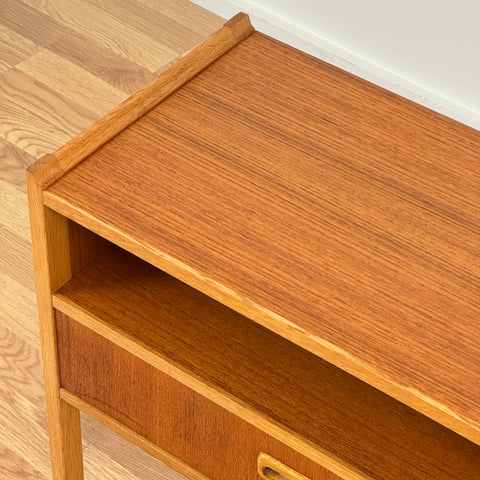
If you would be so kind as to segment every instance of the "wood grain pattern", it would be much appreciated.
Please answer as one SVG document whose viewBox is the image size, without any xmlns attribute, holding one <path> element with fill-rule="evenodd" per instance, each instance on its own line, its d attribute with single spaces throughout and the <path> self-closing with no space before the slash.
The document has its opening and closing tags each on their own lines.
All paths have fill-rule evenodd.
<svg viewBox="0 0 480 480">
<path fill-rule="evenodd" d="M 307 475 L 313 480 L 340 480 L 336 476 L 229 412 L 225 410 L 134 356 L 62 314 L 57 312 L 58 343 L 61 361 L 60 367 L 62 387 L 102 411 L 212 480 L 258 480 L 257 459 L 260 449 L 270 452 L 284 463 Z"/>
<path fill-rule="evenodd" d="M 170 95 L 239 42 L 252 33 L 253 29 L 248 18 L 245 14 L 238 14 L 233 18 L 221 29 L 155 79 L 86 129 L 65 145 L 55 151 L 54 156 L 50 155 L 31 166 L 30 171 L 38 184 L 43 188 L 47 187 L 113 137 Z"/>
<path fill-rule="evenodd" d="M 79 322 L 179 381 L 346 479 L 412 480 L 447 480 L 473 478 L 480 475 L 480 448 L 379 391 L 176 280 L 148 264 L 113 246 L 101 254 L 94 262 L 54 294 L 54 306 Z M 69 353 L 76 330 L 64 339 L 63 351 L 65 367 L 74 369 Z M 98 382 L 98 390 L 116 388 Z M 84 393 L 79 383 L 72 393 Z M 83 358 L 94 356 L 83 351 Z M 73 383 L 62 383 L 68 390 Z M 124 365 L 117 358 L 114 365 Z M 143 404 L 139 396 L 136 403 Z M 98 391 L 95 398 L 104 394 Z"/>
<path fill-rule="evenodd" d="M 185 477 L 159 460 L 158 448 L 144 439 L 139 440 L 138 435 L 104 414 L 98 410 L 82 401 L 77 397 L 73 400 L 73 396 L 61 388 L 61 397 L 66 401 L 82 411 L 82 436 L 84 440 L 84 462 L 86 471 L 94 472 L 100 478 L 154 480 L 185 480 Z"/>
<path fill-rule="evenodd" d="M 50 463 L 40 460 L 48 457 L 48 436 L 46 432 L 46 418 L 41 377 L 41 357 L 37 348 L 23 340 L 18 331 L 10 330 L 10 321 L 4 314 L 5 303 L 1 301 L 0 306 L 0 314 L 2 321 L 0 328 L 0 375 L 2 380 L 0 384 L 0 417 L 1 421 L 0 436 L 0 479 L 5 480 L 30 478 L 36 474 L 38 479 L 51 479 Z M 0 300 L 3 295 L 3 282 L 4 278 L 0 278 Z M 18 308 L 11 312 L 19 313 L 22 309 Z M 18 323 L 19 314 L 14 318 Z"/>
<path fill-rule="evenodd" d="M 16 185 L 6 179 L 2 179 L 0 182 L 0 213 L 1 217 L 5 221 L 0 222 L 4 229 L 8 230 L 24 239 L 30 239 L 30 232 L 28 223 L 29 219 L 28 212 L 28 205 L 26 193 Z"/>
<path fill-rule="evenodd" d="M 68 220 L 43 205 L 41 191 L 31 174 L 27 174 L 27 184 L 36 288 L 42 350 L 45 392 L 48 418 L 53 480 L 83 480 L 83 462 L 79 411 L 61 399 L 59 393 L 60 383 L 55 324 L 52 305 L 52 292 L 65 282 L 71 275 L 69 252 Z"/>
<path fill-rule="evenodd" d="M 97 260 L 96 257 L 102 254 L 103 250 L 108 247 L 110 243 L 71 221 L 68 221 L 69 255 L 70 270 L 72 275 L 76 275 L 78 273 L 88 265 Z"/>
<path fill-rule="evenodd" d="M 9 338 L 10 334 L 13 338 L 2 346 L 3 357 L 14 359 L 23 350 L 31 355 L 38 354 L 39 350 L 38 327 L 37 321 L 29 224 L 27 195 L 23 188 L 19 188 L 13 181 L 15 177 L 11 170 L 6 170 L 11 172 L 12 182 L 8 182 L 8 173 L 0 182 L 0 247 L 0 316 L 4 338 Z M 6 421 L 4 416 L 0 416 L 0 423 L 5 434 L 9 435 L 9 430 L 5 425 Z M 9 370 L 5 369 L 0 375 L 3 383 L 9 385 L 4 379 Z M 15 370 L 15 375 L 21 377 L 25 372 L 21 369 Z M 15 338 L 20 346 L 14 350 Z M 41 376 L 41 369 L 37 373 Z M 12 393 L 16 391 L 12 386 Z M 32 399 L 27 395 L 28 401 Z M 13 446 L 11 441 L 8 445 Z"/>
<path fill-rule="evenodd" d="M 119 90 L 86 70 L 47 49 L 43 49 L 17 65 L 17 69 L 43 83 L 48 85 L 50 89 L 79 105 L 87 105 L 89 110 L 97 116 L 105 115 L 128 97 L 127 93 Z"/>
<path fill-rule="evenodd" d="M 142 33 L 136 29 L 135 25 L 116 17 L 114 10 L 108 12 L 86 1 L 80 0 L 24 0 L 22 1 L 37 11 L 54 19 L 67 28 L 91 37 L 99 44 L 123 56 L 149 70 L 154 72 L 163 65 L 178 57 L 178 53 L 167 46 Z"/>
<path fill-rule="evenodd" d="M 21 190 L 26 191 L 25 180 L 25 169 L 36 160 L 34 157 L 16 146 L 4 140 L 0 136 L 0 178 L 6 182 L 13 185 Z M 10 217 L 3 217 L 6 219 L 15 219 L 15 214 Z"/>
<path fill-rule="evenodd" d="M 189 480 L 210 480 L 199 472 L 161 448 L 157 445 L 139 434 L 134 430 L 126 426 L 125 424 L 92 405 L 90 401 L 86 401 L 78 396 L 62 388 L 61 395 L 63 399 L 83 412 L 114 431 L 118 434 L 121 435 L 131 443 L 137 446 L 150 455 L 160 460 L 175 470 L 172 474 L 172 478 L 176 475 L 181 476 L 178 472 L 182 472 L 187 476 Z"/>
<path fill-rule="evenodd" d="M 215 29 L 220 28 L 224 23 L 224 19 L 197 5 L 186 0 L 162 0 L 161 5 L 162 11 L 165 15 L 179 23 L 186 26 L 202 36 L 207 37 L 214 33 Z M 158 0 L 140 0 L 140 2 L 148 7 L 155 9 L 159 9 L 159 4 Z"/>
<path fill-rule="evenodd" d="M 31 275 L 31 267 L 32 261 L 30 243 L 27 239 L 23 238 L 16 233 L 7 228 L 2 225 L 0 228 L 2 234 L 0 238 L 0 247 L 2 254 L 0 257 L 2 262 L 2 274 L 6 276 L 19 287 L 20 286 L 27 290 L 33 288 L 33 279 Z M 8 251 L 15 251 L 15 253 L 7 257 L 3 252 Z"/>
<path fill-rule="evenodd" d="M 53 18 L 27 5 L 23 1 L 13 0 L 2 0 L 1 7 L 1 16 L 0 20 L 3 25 L 39 46 L 44 46 L 57 40 L 68 33 L 70 29 Z"/>
<path fill-rule="evenodd" d="M 47 480 L 49 479 L 22 458 L 16 455 L 16 453 L 8 449 L 8 447 L 2 446 L 0 449 L 0 479 L 5 480 L 15 478 L 21 478 L 25 480 Z"/>
<path fill-rule="evenodd" d="M 114 0 L 89 0 L 89 2 L 107 12 L 113 12 L 122 18 L 127 19 L 130 24 L 135 26 L 136 30 L 158 42 L 166 46 L 178 55 L 187 51 L 191 48 L 192 42 L 199 45 L 204 39 L 204 35 L 197 34 L 194 30 L 182 23 L 178 22 L 162 12 L 157 8 L 152 8 L 136 0 L 130 0 L 127 2 L 117 2 Z M 162 24 L 162 28 L 157 27 Z"/>
<path fill-rule="evenodd" d="M 14 31 L 4 25 L 0 24 L 0 73 L 6 71 L 34 53 L 39 50 L 39 47 L 33 42 Z"/>
<path fill-rule="evenodd" d="M 480 172 L 478 168 L 480 133 L 256 33 L 248 38 L 70 172 L 43 193 L 47 204 L 177 277 L 472 440 L 480 444 L 480 364 L 478 360 L 480 337 L 477 321 L 480 316 Z"/>
<path fill-rule="evenodd" d="M 49 50 L 59 55 L 119 89 L 131 95 L 140 89 L 147 83 L 155 78 L 155 74 L 120 55 L 113 52 L 103 47 L 90 38 L 77 32 L 72 32 L 58 40 L 48 45 Z"/>
<path fill-rule="evenodd" d="M 44 47 L 128 94 L 132 94 L 157 76 L 134 61 L 101 45 L 90 36 L 74 30 L 18 0 L 1 0 L 0 5 L 0 180 L 0 352 L 0 480 L 51 479 L 51 475 L 38 323 L 35 298 L 24 168 L 40 156 L 59 147 L 97 118 L 94 113 L 61 96 L 52 88 L 58 78 L 53 70 L 51 83 L 49 77 L 37 78 L 10 69 Z M 135 480 L 178 480 L 184 478 L 90 418 L 82 416 L 85 478 Z M 168 0 L 160 2 L 156 0 L 149 6 L 195 32 L 183 55 L 197 45 L 200 33 L 202 40 L 220 28 L 225 20 L 187 1 Z M 171 28 L 165 17 L 158 15 L 150 19 L 158 30 L 165 30 L 162 20 Z M 120 21 L 116 24 L 129 23 L 129 18 L 121 18 L 118 11 L 112 13 Z"/>
<path fill-rule="evenodd" d="M 18 70 L 14 68 L 0 76 L 0 108 L 2 112 L 2 122 L 0 122 L 0 136 L 35 157 L 56 149 L 58 145 L 68 142 L 78 131 L 83 129 L 95 120 L 95 115 L 87 108 L 67 99 L 40 82 Z"/>
</svg>

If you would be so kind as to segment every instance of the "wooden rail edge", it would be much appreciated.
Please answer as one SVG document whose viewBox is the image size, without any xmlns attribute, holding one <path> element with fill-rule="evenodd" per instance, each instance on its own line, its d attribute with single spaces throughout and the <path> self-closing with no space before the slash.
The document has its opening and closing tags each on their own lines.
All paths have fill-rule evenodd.
<svg viewBox="0 0 480 480">
<path fill-rule="evenodd" d="M 91 154 L 186 83 L 232 48 L 251 34 L 254 30 L 247 14 L 239 13 L 225 23 L 222 28 L 156 78 L 83 131 L 53 153 L 45 155 L 27 169 L 32 176 L 35 182 L 42 190 L 47 188 Z"/>
</svg>

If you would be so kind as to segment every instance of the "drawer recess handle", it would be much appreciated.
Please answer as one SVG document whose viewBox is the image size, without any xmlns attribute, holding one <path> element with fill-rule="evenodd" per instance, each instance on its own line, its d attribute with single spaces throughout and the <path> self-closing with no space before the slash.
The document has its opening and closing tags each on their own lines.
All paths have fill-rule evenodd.
<svg viewBox="0 0 480 480">
<path fill-rule="evenodd" d="M 257 469 L 259 474 L 262 479 L 271 480 L 309 480 L 309 479 L 272 457 L 264 453 L 260 453 L 257 462 Z"/>
</svg>

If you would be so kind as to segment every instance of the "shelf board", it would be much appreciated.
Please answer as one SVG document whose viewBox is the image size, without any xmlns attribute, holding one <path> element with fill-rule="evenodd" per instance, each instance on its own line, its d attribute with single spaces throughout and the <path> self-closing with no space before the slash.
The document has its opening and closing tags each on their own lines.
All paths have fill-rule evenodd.
<svg viewBox="0 0 480 480">
<path fill-rule="evenodd" d="M 58 180 L 42 193 L 45 204 L 201 291 L 479 444 L 480 440 L 480 329 L 477 322 L 480 317 L 480 133 L 255 32 Z"/>
<path fill-rule="evenodd" d="M 54 294 L 53 303 L 55 308 L 246 420 L 344 478 L 386 480 L 461 480 L 480 477 L 480 448 L 467 440 L 345 372 L 208 297 L 147 263 L 117 247 L 111 246 Z"/>
</svg>

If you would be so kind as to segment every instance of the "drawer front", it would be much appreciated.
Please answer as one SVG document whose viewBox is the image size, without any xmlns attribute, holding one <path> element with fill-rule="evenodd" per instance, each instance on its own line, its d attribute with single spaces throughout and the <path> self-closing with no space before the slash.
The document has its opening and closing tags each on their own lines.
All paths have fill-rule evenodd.
<svg viewBox="0 0 480 480">
<path fill-rule="evenodd" d="M 57 311 L 56 314 L 61 386 L 123 424 L 213 480 L 259 480 L 263 478 L 298 479 L 293 475 L 289 476 L 289 468 L 312 480 L 341 480 L 337 476 L 243 420 L 104 338 Z M 266 478 L 257 474 L 257 462 L 260 452 L 264 452 L 288 467 L 280 478 L 272 468 L 265 468 Z"/>
</svg>

